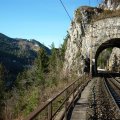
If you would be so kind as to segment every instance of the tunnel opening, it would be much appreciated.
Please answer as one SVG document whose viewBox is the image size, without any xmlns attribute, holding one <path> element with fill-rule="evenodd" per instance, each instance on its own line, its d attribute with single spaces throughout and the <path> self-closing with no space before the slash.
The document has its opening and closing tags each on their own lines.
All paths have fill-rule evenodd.
<svg viewBox="0 0 120 120">
<path fill-rule="evenodd" d="M 101 44 L 97 50 L 95 56 L 95 60 L 93 72 L 94 76 L 96 76 L 107 75 L 108 73 L 115 76 L 120 76 L 119 69 L 120 66 L 115 66 L 119 68 L 118 69 L 117 71 L 115 67 L 114 69 L 114 66 L 111 66 L 112 69 L 108 68 L 110 67 L 110 56 L 112 52 L 112 50 L 115 48 L 119 48 L 120 50 L 120 38 L 115 38 L 117 39 L 111 39 Z M 115 55 L 114 57 L 116 57 Z"/>
</svg>

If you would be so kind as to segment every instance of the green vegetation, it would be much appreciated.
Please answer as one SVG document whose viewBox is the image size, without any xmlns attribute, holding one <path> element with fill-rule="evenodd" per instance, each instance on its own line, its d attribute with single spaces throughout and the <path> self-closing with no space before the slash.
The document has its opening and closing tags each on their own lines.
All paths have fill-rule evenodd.
<svg viewBox="0 0 120 120">
<path fill-rule="evenodd" d="M 82 15 L 80 10 L 79 7 L 76 11 L 76 12 L 75 16 L 76 20 L 77 23 L 81 23 L 82 19 Z"/>
<path fill-rule="evenodd" d="M 112 49 L 114 48 L 108 48 L 104 50 L 103 50 L 100 54 L 97 61 L 97 66 L 100 68 L 104 69 L 106 67 L 107 69 L 107 63 L 109 59 L 112 52 Z"/>
<path fill-rule="evenodd" d="M 9 119 L 13 119 L 17 118 L 18 119 L 22 119 L 32 111 L 42 102 L 44 102 L 50 97 L 63 88 L 68 81 L 65 79 L 61 72 L 63 67 L 65 52 L 66 50 L 67 40 L 69 37 L 69 35 L 67 35 L 64 40 L 64 43 L 59 47 L 61 48 L 55 48 L 54 43 L 52 43 L 51 48 L 51 54 L 47 54 L 49 53 L 44 48 L 40 48 L 36 56 L 37 56 L 33 62 L 33 66 L 32 64 L 31 67 L 27 68 L 24 68 L 24 69 L 21 73 L 20 70 L 17 76 L 17 79 L 15 80 L 12 88 L 4 91 L 3 95 L 1 94 L 4 99 L 0 99 L 0 100 L 4 101 L 5 104 L 1 110 L 2 115 L 1 119 L 7 120 Z M 2 82 L 0 82 L 0 88 L 5 87 Z M 0 68 L 1 72 L 3 71 Z"/>
<path fill-rule="evenodd" d="M 33 39 L 28 41 L 29 40 L 23 39 L 15 39 L 8 37 L 3 34 L 0 33 L 0 63 L 2 63 L 4 65 L 8 72 L 9 78 L 8 76 L 8 80 L 6 77 L 6 82 L 10 83 L 9 84 L 9 87 L 13 87 L 12 86 L 18 74 L 24 70 L 26 67 L 26 69 L 32 66 L 30 65 L 33 65 L 34 61 L 37 56 L 37 54 L 40 48 L 44 48 L 47 52 L 47 54 L 50 54 L 50 49 L 44 46 L 44 45 Z"/>
<path fill-rule="evenodd" d="M 67 42 L 70 37 L 69 33 L 67 33 L 66 38 L 65 36 L 64 41 L 60 48 L 61 52 L 61 56 L 63 61 L 64 61 L 65 52 L 67 48 Z"/>
<path fill-rule="evenodd" d="M 119 17 L 120 17 L 120 10 L 102 10 L 102 9 L 98 11 L 100 12 L 96 14 L 94 10 L 94 8 L 90 7 L 84 7 L 86 8 L 82 8 L 86 10 L 86 15 L 87 13 L 86 17 L 88 17 L 88 21 L 87 22 L 89 23 L 104 19 L 108 18 Z M 82 15 L 80 9 L 81 8 L 78 8 L 75 13 L 76 22 L 79 23 L 81 23 L 82 19 Z"/>
<path fill-rule="evenodd" d="M 2 111 L 4 107 L 4 100 L 5 94 L 4 96 L 5 90 L 5 69 L 3 65 L 1 63 L 0 65 L 0 120 L 2 117 L 2 112 L 4 111 Z"/>
</svg>

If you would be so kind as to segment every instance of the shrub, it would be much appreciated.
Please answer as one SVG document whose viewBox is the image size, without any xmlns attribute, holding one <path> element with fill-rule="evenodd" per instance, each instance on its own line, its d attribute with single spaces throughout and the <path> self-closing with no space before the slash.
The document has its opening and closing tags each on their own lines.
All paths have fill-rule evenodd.
<svg viewBox="0 0 120 120">
<path fill-rule="evenodd" d="M 99 20 L 109 18 L 116 17 L 120 17 L 120 10 L 110 11 L 112 10 L 105 10 L 97 16 L 96 15 L 92 17 L 92 21 L 94 21 L 94 22 Z"/>
</svg>

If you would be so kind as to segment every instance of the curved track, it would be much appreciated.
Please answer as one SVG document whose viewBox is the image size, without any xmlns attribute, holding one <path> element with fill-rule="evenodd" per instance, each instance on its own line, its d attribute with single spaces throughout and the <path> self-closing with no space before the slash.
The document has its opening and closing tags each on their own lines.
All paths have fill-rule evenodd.
<svg viewBox="0 0 120 120">
<path fill-rule="evenodd" d="M 114 78 L 114 80 L 110 78 L 105 80 L 110 92 L 111 92 L 111 96 L 112 95 L 114 100 L 120 109 L 120 82 L 117 86 L 117 82 Z"/>
<path fill-rule="evenodd" d="M 112 78 L 104 78 L 104 80 L 105 86 L 108 92 L 110 100 L 111 99 L 113 106 L 114 106 L 116 111 L 115 111 L 118 117 L 119 116 L 118 118 L 120 119 L 120 81 L 116 79 L 111 77 Z"/>
</svg>

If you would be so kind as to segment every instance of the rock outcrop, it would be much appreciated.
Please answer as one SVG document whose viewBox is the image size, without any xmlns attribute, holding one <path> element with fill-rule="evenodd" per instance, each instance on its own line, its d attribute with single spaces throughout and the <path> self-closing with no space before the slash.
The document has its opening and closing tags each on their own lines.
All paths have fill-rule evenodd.
<svg viewBox="0 0 120 120">
<path fill-rule="evenodd" d="M 77 74 L 79 77 L 84 71 L 85 65 L 86 67 L 85 61 L 90 59 L 91 55 L 91 51 L 93 53 L 92 58 L 94 63 L 94 61 L 96 52 L 99 47 L 108 40 L 110 40 L 114 38 L 120 38 L 120 17 L 118 16 L 110 18 L 105 19 L 105 18 L 95 22 L 93 22 L 93 16 L 100 16 L 103 11 L 104 13 L 104 9 L 106 9 L 107 6 L 108 8 L 109 10 L 113 10 L 109 7 L 108 6 L 108 1 L 112 1 L 110 0 L 104 0 L 104 1 L 98 8 L 96 7 L 83 6 L 78 8 L 79 9 L 75 10 L 74 16 L 75 16 L 70 26 L 70 29 L 68 30 L 70 37 L 68 38 L 67 47 L 65 55 L 64 71 L 65 75 L 70 75 L 73 73 Z M 119 6 L 115 1 L 114 10 L 120 7 Z M 114 3 L 110 4 L 113 5 L 113 4 Z M 90 62 L 89 60 L 88 63 Z M 105 6 L 106 4 L 106 7 Z"/>
<path fill-rule="evenodd" d="M 107 10 L 120 10 L 120 0 L 104 0 L 102 4 L 99 5 L 100 8 Z"/>
<path fill-rule="evenodd" d="M 120 72 L 120 49 L 118 48 L 113 48 L 109 61 L 109 70 L 111 71 Z"/>
</svg>

